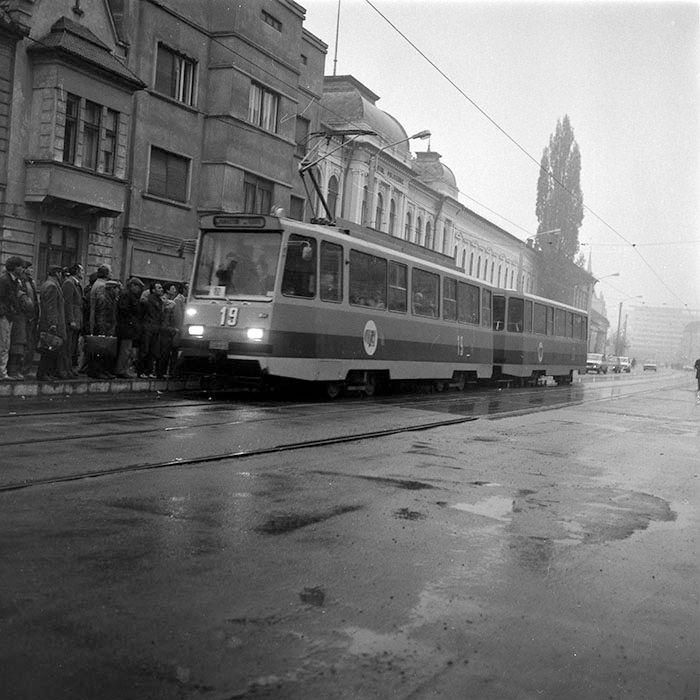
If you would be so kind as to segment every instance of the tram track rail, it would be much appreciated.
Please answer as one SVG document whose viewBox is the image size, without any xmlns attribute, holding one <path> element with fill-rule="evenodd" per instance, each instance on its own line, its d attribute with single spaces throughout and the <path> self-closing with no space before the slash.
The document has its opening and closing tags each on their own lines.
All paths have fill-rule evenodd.
<svg viewBox="0 0 700 700">
<path fill-rule="evenodd" d="M 231 460 L 236 460 L 286 452 L 320 448 L 341 444 L 381 438 L 403 433 L 416 432 L 472 422 L 482 418 L 493 420 L 513 416 L 552 410 L 602 401 L 654 393 L 660 390 L 657 386 L 636 389 L 617 396 L 604 396 L 578 397 L 574 400 L 546 405 L 531 405 L 529 400 L 536 392 L 523 392 L 518 396 L 528 399 L 528 406 L 512 406 L 510 410 L 480 415 L 467 415 L 435 421 L 421 422 L 382 429 L 345 434 L 267 446 L 148 462 L 141 462 L 98 469 L 83 470 L 65 474 L 11 482 L 0 486 L 0 493 L 14 492 L 44 486 L 48 486 L 131 473 L 188 466 L 195 466 Z M 196 425 L 125 431 L 115 434 L 127 436 L 135 433 L 171 431 L 175 429 L 192 429 L 247 422 L 237 420 Z M 452 398 L 442 394 L 440 399 L 421 402 L 417 407 L 429 411 L 431 405 L 440 404 L 443 414 L 447 403 L 465 403 L 464 394 Z M 115 432 L 101 434 L 48 437 L 44 442 L 82 440 L 109 436 L 114 438 Z M 408 408 L 416 407 L 417 398 L 411 401 L 391 402 L 392 406 Z M 0 447 L 22 444 L 17 441 L 0 443 Z M 293 409 L 314 404 L 296 404 L 285 408 Z M 681 382 L 660 389 L 672 390 L 679 386 Z M 372 401 L 372 406 L 390 403 L 386 401 Z M 279 418 L 279 412 L 269 419 Z"/>
</svg>

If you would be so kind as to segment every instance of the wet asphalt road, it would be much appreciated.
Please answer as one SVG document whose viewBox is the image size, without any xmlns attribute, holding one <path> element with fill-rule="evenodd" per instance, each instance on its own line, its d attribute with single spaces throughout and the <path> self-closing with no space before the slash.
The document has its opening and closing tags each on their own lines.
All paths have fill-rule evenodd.
<svg viewBox="0 0 700 700">
<path fill-rule="evenodd" d="M 347 404 L 268 404 L 234 401 L 127 400 L 128 411 L 80 414 L 80 406 L 49 406 L 41 417 L 0 417 L 4 458 L 0 487 L 16 486 L 30 480 L 206 454 L 225 454 L 338 434 L 436 421 L 461 415 L 474 420 L 455 425 L 321 447 L 114 474 L 0 492 L 0 693 L 3 698 L 689 698 L 698 697 L 698 493 L 700 406 L 695 404 L 690 374 L 587 383 L 558 393 L 566 407 L 528 412 L 552 401 L 556 391 L 440 395 L 418 402 L 366 401 Z M 497 418 L 505 393 L 510 414 Z"/>
</svg>

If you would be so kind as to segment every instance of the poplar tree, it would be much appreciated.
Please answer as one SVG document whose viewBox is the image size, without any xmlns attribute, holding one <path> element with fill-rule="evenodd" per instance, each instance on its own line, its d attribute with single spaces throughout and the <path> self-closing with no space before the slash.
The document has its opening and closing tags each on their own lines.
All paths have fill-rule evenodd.
<svg viewBox="0 0 700 700">
<path fill-rule="evenodd" d="M 549 144 L 543 152 L 537 186 L 536 215 L 539 223 L 535 240 L 538 248 L 542 251 L 542 267 L 539 292 L 544 296 L 563 301 L 567 301 L 569 284 L 567 271 L 579 250 L 578 232 L 583 220 L 583 198 L 580 186 L 581 157 L 568 116 L 557 122 L 555 133 L 550 136 Z"/>
</svg>

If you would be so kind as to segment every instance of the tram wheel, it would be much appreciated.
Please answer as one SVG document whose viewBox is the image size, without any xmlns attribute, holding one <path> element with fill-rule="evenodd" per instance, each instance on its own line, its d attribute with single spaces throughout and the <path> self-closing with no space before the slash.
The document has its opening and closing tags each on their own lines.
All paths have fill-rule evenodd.
<svg viewBox="0 0 700 700">
<path fill-rule="evenodd" d="M 365 396 L 370 397 L 374 396 L 376 392 L 377 388 L 377 381 L 375 376 L 371 374 L 368 374 L 363 389 Z"/>
<path fill-rule="evenodd" d="M 324 388 L 325 396 L 329 399 L 333 400 L 338 398 L 341 394 L 343 389 L 343 384 L 339 382 L 327 382 Z"/>
<path fill-rule="evenodd" d="M 454 384 L 455 388 L 459 391 L 463 391 L 465 389 L 466 383 L 465 375 L 461 372 L 456 378 Z"/>
</svg>

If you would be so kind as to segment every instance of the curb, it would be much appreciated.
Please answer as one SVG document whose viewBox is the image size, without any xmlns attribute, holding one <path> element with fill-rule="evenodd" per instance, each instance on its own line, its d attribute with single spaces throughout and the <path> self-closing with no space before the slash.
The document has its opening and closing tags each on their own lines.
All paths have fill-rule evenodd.
<svg viewBox="0 0 700 700">
<path fill-rule="evenodd" d="M 145 392 L 153 391 L 172 392 L 202 389 L 202 379 L 124 379 L 100 380 L 80 379 L 44 381 L 31 380 L 5 381 L 0 382 L 0 399 L 13 397 L 20 398 L 73 395 Z"/>
</svg>

